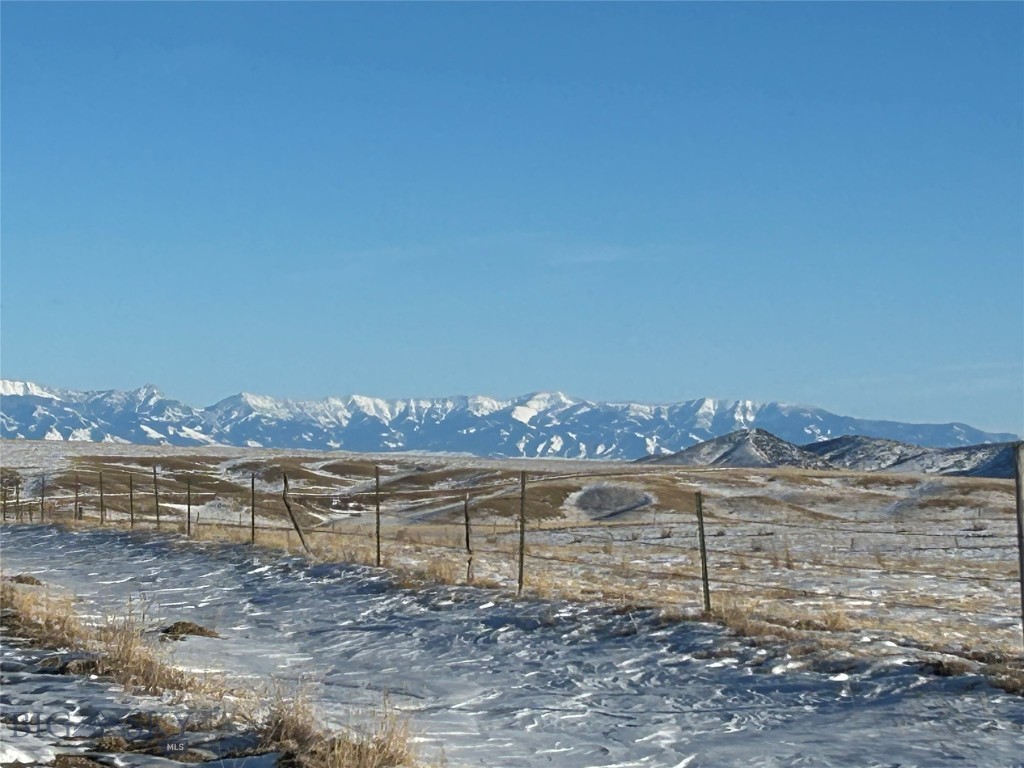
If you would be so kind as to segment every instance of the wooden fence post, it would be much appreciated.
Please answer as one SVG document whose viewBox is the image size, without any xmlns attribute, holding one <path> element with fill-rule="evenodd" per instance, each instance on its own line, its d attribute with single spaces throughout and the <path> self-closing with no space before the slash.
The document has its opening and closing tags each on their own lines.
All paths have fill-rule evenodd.
<svg viewBox="0 0 1024 768">
<path fill-rule="evenodd" d="M 129 472 L 129 501 L 130 523 L 130 528 L 134 529 L 134 504 L 133 481 L 133 474 Z"/>
<path fill-rule="evenodd" d="M 187 481 L 187 506 L 186 529 L 186 533 L 187 537 L 191 538 L 191 481 L 189 478 Z"/>
<path fill-rule="evenodd" d="M 1015 446 L 1015 477 L 1018 560 L 1021 601 L 1022 639 L 1024 639 L 1024 442 L 1018 442 Z"/>
<path fill-rule="evenodd" d="M 102 526 L 105 522 L 105 501 L 103 479 L 103 475 L 101 471 L 99 475 L 100 509 L 100 523 Z"/>
<path fill-rule="evenodd" d="M 5 523 L 7 520 L 7 506 L 8 488 L 5 484 L 2 488 L 2 518 Z"/>
<path fill-rule="evenodd" d="M 251 546 L 255 546 L 256 540 L 256 509 L 255 486 L 255 474 L 253 471 L 251 474 L 251 531 Z"/>
<path fill-rule="evenodd" d="M 472 583 L 473 579 L 473 553 L 471 545 L 471 528 L 469 508 L 469 493 L 466 493 L 464 501 L 465 546 L 467 554 L 467 566 L 466 579 L 467 583 Z"/>
<path fill-rule="evenodd" d="M 303 547 L 307 553 L 311 555 L 312 553 L 305 539 L 298 521 L 294 514 L 288 499 L 288 483 L 286 474 L 283 473 L 283 500 L 296 532 Z"/>
<path fill-rule="evenodd" d="M 526 518 L 525 510 L 526 504 L 527 473 L 521 470 L 520 481 L 521 488 L 520 501 L 519 526 L 518 580 L 517 585 L 517 595 L 521 595 L 524 587 L 525 538 Z"/>
<path fill-rule="evenodd" d="M 44 510 L 46 487 L 46 477 L 43 473 L 41 480 L 41 486 L 40 505 L 39 509 L 40 523 L 44 522 Z M 31 510 L 30 513 L 30 522 L 32 522 L 31 517 Z"/>
<path fill-rule="evenodd" d="M 380 503 L 380 469 L 379 465 L 375 465 L 375 525 L 376 547 L 376 564 L 379 568 L 382 564 L 381 547 L 381 526 Z"/>
<path fill-rule="evenodd" d="M 24 511 L 21 507 L 20 502 L 20 479 L 15 481 L 15 519 L 20 522 L 24 522 Z"/>
<path fill-rule="evenodd" d="M 80 507 L 79 503 L 80 491 L 80 483 L 78 474 L 75 474 L 74 496 L 73 519 L 78 520 L 82 519 L 79 513 Z"/>
<path fill-rule="evenodd" d="M 704 522 L 702 504 L 702 493 L 698 490 L 695 495 L 696 512 L 698 524 L 698 537 L 701 561 L 701 572 L 704 612 L 710 614 L 711 608 L 707 555 Z"/>
<path fill-rule="evenodd" d="M 155 503 L 156 525 L 158 531 L 160 528 L 160 520 L 159 497 L 157 470 L 155 463 L 152 472 L 153 476 L 154 498 Z"/>
</svg>

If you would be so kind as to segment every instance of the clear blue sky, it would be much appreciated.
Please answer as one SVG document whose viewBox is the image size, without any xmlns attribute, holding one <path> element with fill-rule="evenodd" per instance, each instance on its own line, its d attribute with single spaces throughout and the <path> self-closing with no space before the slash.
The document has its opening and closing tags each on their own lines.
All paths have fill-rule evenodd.
<svg viewBox="0 0 1024 768">
<path fill-rule="evenodd" d="M 361 393 L 388 397 L 480 393 L 504 396 L 551 388 L 588 398 L 664 402 L 707 396 L 807 403 L 854 416 L 965 423 L 1024 434 L 1024 7 L 1021 3 L 561 4 L 3 3 L 2 9 L 2 376 L 74 388 L 130 388 L 152 381 L 169 395 L 199 406 L 242 390 L 294 398 Z"/>
</svg>

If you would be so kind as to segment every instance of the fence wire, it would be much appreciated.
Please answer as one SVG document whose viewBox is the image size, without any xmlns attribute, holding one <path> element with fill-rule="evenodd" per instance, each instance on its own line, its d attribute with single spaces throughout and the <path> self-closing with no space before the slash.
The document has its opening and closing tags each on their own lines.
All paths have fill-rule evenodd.
<svg viewBox="0 0 1024 768">
<path fill-rule="evenodd" d="M 448 580 L 515 586 L 514 575 L 528 589 L 546 586 L 580 594 L 596 590 L 633 596 L 635 602 L 701 604 L 700 591 L 708 593 L 705 603 L 741 598 L 755 603 L 799 605 L 813 600 L 806 613 L 902 609 L 931 612 L 940 627 L 963 616 L 1011 621 L 1019 614 L 1011 587 L 1022 578 L 1006 552 L 1018 549 L 1008 519 L 988 515 L 962 520 L 976 527 L 975 531 L 934 527 L 949 520 L 854 522 L 829 518 L 812 523 L 720 513 L 709 498 L 701 521 L 699 490 L 681 491 L 678 507 L 629 510 L 629 519 L 570 519 L 559 513 L 570 487 L 625 478 L 637 483 L 665 477 L 661 471 L 642 467 L 631 471 L 491 478 L 483 482 L 412 488 L 416 473 L 380 477 L 333 488 L 292 486 L 287 494 L 299 517 L 293 526 L 285 514 L 281 471 L 265 466 L 259 474 L 217 480 L 198 472 L 129 471 L 124 469 L 24 474 L 3 471 L 3 522 L 95 524 L 182 533 L 198 538 L 231 538 L 255 545 L 297 545 L 301 530 L 319 556 L 407 568 L 420 566 Z"/>
</svg>

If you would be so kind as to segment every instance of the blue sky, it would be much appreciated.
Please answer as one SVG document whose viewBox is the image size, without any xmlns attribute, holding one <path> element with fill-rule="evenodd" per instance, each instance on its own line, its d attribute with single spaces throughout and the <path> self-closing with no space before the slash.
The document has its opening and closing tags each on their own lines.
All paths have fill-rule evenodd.
<svg viewBox="0 0 1024 768">
<path fill-rule="evenodd" d="M 74 388 L 128 388 L 154 381 L 169 395 L 200 406 L 241 390 L 295 398 L 362 393 L 387 397 L 480 393 L 505 396 L 548 388 L 595 399 L 665 402 L 707 396 L 808 403 L 853 416 L 965 423 L 1024 434 L 1024 5 L 1019 3 L 565 4 L 4 3 L 2 7 L 2 376 Z"/>
</svg>

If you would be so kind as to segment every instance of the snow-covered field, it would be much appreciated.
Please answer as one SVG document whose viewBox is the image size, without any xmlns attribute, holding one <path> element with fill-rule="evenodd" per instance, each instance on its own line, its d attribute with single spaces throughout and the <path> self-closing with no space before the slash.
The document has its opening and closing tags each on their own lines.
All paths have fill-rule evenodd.
<svg viewBox="0 0 1024 768">
<path fill-rule="evenodd" d="M 1024 711 L 1020 698 L 992 688 L 979 674 L 935 677 L 928 665 L 953 661 L 978 672 L 980 662 L 1022 666 L 1012 481 L 786 470 L 701 470 L 563 461 L 504 461 L 455 457 L 55 444 L 3 441 L 3 465 L 20 469 L 31 506 L 35 472 L 47 471 L 49 513 L 69 512 L 73 478 L 79 478 L 87 517 L 96 522 L 96 475 L 103 470 L 108 519 L 126 520 L 127 472 L 133 473 L 137 522 L 154 521 L 145 480 L 158 467 L 164 521 L 181 519 L 187 478 L 203 536 L 246 535 L 254 474 L 259 526 L 287 526 L 280 495 L 282 470 L 290 475 L 292 498 L 314 547 L 324 558 L 372 561 L 374 466 L 381 472 L 384 564 L 460 582 L 465 577 L 463 502 L 471 494 L 475 580 L 505 587 L 504 593 L 465 586 L 397 588 L 393 573 L 361 566 L 321 563 L 223 543 L 188 541 L 179 533 L 16 526 L 3 528 L 4 572 L 28 571 L 80 595 L 97 610 L 119 607 L 129 595 L 145 598 L 155 618 L 213 624 L 224 640 L 190 639 L 176 651 L 183 666 L 221 670 L 242 680 L 309 679 L 318 687 L 326 716 L 342 722 L 350 708 L 378 703 L 383 690 L 413 714 L 429 752 L 443 750 L 452 766 L 1021 765 Z M 713 607 L 724 615 L 767 620 L 748 641 L 710 623 L 666 621 L 666 612 L 694 616 L 701 606 L 695 508 L 697 489 L 702 495 Z M 514 599 L 520 471 L 527 471 L 526 600 Z M 260 529 L 263 544 L 288 543 Z"/>
<path fill-rule="evenodd" d="M 462 504 L 470 494 L 475 577 L 506 586 L 515 586 L 520 469 L 528 472 L 526 588 L 536 594 L 577 597 L 696 610 L 702 605 L 694 492 L 702 492 L 713 606 L 805 628 L 838 631 L 878 630 L 900 643 L 960 654 L 983 653 L 992 658 L 1021 656 L 1020 613 L 1012 481 L 923 475 L 785 470 L 710 470 L 564 461 L 496 460 L 409 454 L 371 455 L 228 448 L 178 449 L 132 446 L 2 441 L 3 465 L 18 468 L 25 480 L 23 500 L 39 493 L 41 469 L 47 469 L 47 508 L 68 515 L 77 478 L 86 519 L 98 518 L 97 476 L 104 472 L 106 517 L 122 524 L 128 519 L 128 472 L 134 477 L 136 520 L 154 522 L 151 471 L 159 469 L 162 520 L 178 526 L 186 511 L 186 479 L 191 487 L 192 519 L 203 536 L 247 537 L 254 475 L 258 534 L 265 541 L 297 544 L 280 497 L 282 471 L 290 477 L 292 501 L 315 548 L 328 558 L 367 561 L 374 530 L 374 466 L 382 472 L 382 546 L 385 563 L 415 570 L 431 569 L 446 581 L 466 572 Z M 281 528 L 275 538 L 265 527 Z"/>
<path fill-rule="evenodd" d="M 85 613 L 119 609 L 128 597 L 143 599 L 155 624 L 187 619 L 215 628 L 224 639 L 190 638 L 176 648 L 176 662 L 192 669 L 219 670 L 238 680 L 312 681 L 326 717 L 341 722 L 352 708 L 377 703 L 385 690 L 399 707 L 412 713 L 427 753 L 444 751 L 451 766 L 739 766 L 1020 765 L 1024 735 L 1022 699 L 989 687 L 978 676 L 936 677 L 905 653 L 869 659 L 841 653 L 796 658 L 779 646 L 750 643 L 707 623 L 660 623 L 651 612 L 621 612 L 573 603 L 507 599 L 470 587 L 395 588 L 387 572 L 363 567 L 314 563 L 228 545 L 184 543 L 176 536 L 16 525 L 4 530 L 4 569 L 30 573 L 80 595 Z M 61 707 L 93 705 L 103 688 L 61 692 Z M 4 687 L 5 712 L 16 694 L 23 708 L 31 697 L 27 689 Z M 33 681 L 41 706 L 52 706 L 55 687 Z"/>
</svg>

